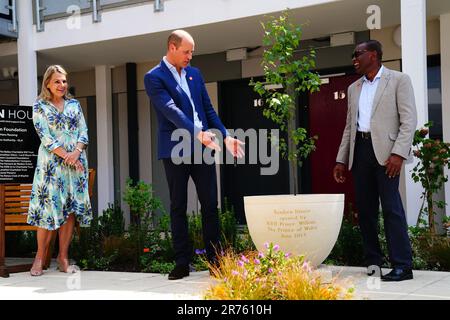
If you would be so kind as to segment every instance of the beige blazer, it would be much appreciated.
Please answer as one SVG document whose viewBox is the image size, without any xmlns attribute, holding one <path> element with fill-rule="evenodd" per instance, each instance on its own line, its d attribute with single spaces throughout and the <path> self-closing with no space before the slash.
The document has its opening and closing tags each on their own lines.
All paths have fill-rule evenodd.
<svg viewBox="0 0 450 320">
<path fill-rule="evenodd" d="M 417 114 L 414 95 L 412 85 L 409 76 L 403 73 L 391 70 L 385 67 L 383 72 L 375 95 L 370 122 L 372 142 L 376 158 L 379 164 L 383 166 L 385 162 L 391 154 L 395 154 L 399 155 L 405 159 L 411 159 L 411 146 L 417 124 Z M 349 170 L 352 168 L 358 117 L 359 102 L 364 76 L 348 87 L 348 105 L 346 125 L 343 134 L 336 161 L 348 165 Z"/>
</svg>

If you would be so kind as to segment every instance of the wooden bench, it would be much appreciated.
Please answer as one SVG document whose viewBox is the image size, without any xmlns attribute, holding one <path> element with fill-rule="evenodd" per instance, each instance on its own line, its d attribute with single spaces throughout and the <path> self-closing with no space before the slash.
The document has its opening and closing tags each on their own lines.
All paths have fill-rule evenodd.
<svg viewBox="0 0 450 320">
<path fill-rule="evenodd" d="M 0 277 L 8 277 L 10 273 L 30 271 L 32 264 L 26 264 L 10 266 L 5 266 L 5 232 L 12 231 L 35 231 L 39 228 L 27 224 L 27 216 L 32 186 L 31 184 L 0 184 Z M 92 199 L 95 177 L 95 169 L 89 169 L 89 174 L 88 185 L 89 195 Z M 57 233 L 53 232 L 51 244 L 46 256 L 44 268 L 48 268 L 49 267 L 52 255 L 52 250 L 56 237 Z M 76 228 L 79 233 L 79 227 L 77 224 Z"/>
</svg>

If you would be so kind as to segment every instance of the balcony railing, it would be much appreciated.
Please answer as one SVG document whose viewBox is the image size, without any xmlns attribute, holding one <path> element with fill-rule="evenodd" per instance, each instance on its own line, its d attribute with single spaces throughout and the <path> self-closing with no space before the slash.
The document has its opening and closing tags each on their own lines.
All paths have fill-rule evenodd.
<svg viewBox="0 0 450 320">
<path fill-rule="evenodd" d="M 15 8 L 16 8 L 15 4 L 13 0 L 0 0 L 0 37 L 3 36 L 13 38 L 17 38 L 17 24 L 16 13 Z"/>
<path fill-rule="evenodd" d="M 154 2 L 154 8 L 155 12 L 163 10 L 163 0 L 33 0 L 33 11 L 34 23 L 37 27 L 37 31 L 44 31 L 44 22 L 51 20 L 69 17 L 76 13 L 83 15 L 84 14 L 92 14 L 93 22 L 101 22 L 101 11 L 127 6 L 131 6 L 150 2 Z"/>
</svg>

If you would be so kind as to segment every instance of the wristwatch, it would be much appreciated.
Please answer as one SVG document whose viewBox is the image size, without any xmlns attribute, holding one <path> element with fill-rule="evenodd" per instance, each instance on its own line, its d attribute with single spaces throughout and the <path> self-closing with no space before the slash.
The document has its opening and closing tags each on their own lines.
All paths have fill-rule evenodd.
<svg viewBox="0 0 450 320">
<path fill-rule="evenodd" d="M 83 153 L 83 149 L 82 149 L 78 147 L 76 147 L 76 151 L 77 150 L 81 153 Z"/>
</svg>

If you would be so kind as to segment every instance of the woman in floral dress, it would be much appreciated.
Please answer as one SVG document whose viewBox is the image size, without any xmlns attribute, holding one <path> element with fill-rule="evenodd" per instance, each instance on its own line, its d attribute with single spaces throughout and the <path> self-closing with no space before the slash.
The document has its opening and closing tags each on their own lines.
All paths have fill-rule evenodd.
<svg viewBox="0 0 450 320">
<path fill-rule="evenodd" d="M 55 65 L 49 67 L 44 75 L 41 92 L 36 102 L 33 106 L 33 120 L 35 128 L 41 140 L 33 184 L 28 215 L 28 224 L 38 227 L 37 235 L 38 249 L 33 265 L 30 271 L 32 276 L 39 276 L 43 274 L 43 265 L 49 246 L 52 234 L 56 229 L 59 233 L 59 252 L 57 260 L 59 270 L 63 272 L 75 272 L 76 268 L 69 265 L 68 250 L 73 234 L 75 219 L 83 226 L 88 226 L 92 218 L 92 212 L 88 190 L 88 164 L 84 150 L 88 143 L 87 128 L 81 107 L 78 101 L 69 97 L 66 72 L 62 67 Z"/>
</svg>

